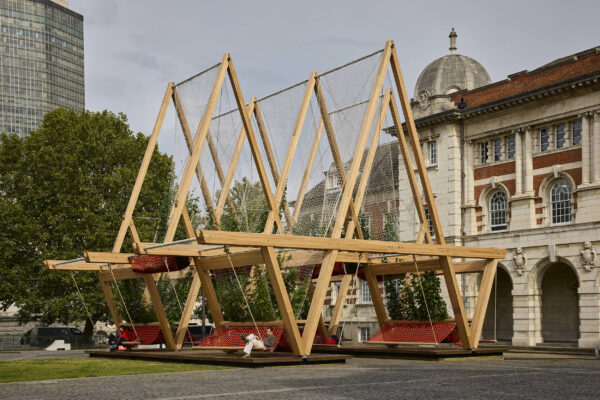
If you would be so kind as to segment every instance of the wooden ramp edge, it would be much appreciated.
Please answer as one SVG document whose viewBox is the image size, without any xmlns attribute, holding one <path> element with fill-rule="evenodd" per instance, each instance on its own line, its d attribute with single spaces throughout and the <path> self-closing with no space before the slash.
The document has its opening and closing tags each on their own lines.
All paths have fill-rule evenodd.
<svg viewBox="0 0 600 400">
<path fill-rule="evenodd" d="M 438 361 L 464 359 L 484 359 L 488 358 L 501 359 L 508 348 L 498 347 L 493 347 L 479 348 L 475 351 L 467 350 L 459 346 L 445 347 L 400 346 L 390 347 L 383 345 L 351 345 L 343 346 L 319 345 L 315 344 L 312 349 L 313 353 L 320 354 L 322 353 L 351 355 L 355 357 L 376 358 L 389 358 Z"/>
<path fill-rule="evenodd" d="M 344 363 L 353 356 L 346 354 L 323 354 L 325 353 L 311 354 L 305 358 L 299 357 L 287 352 L 275 352 L 271 353 L 259 352 L 253 352 L 251 357 L 247 358 L 242 358 L 243 353 L 238 353 L 228 354 L 221 351 L 210 352 L 208 351 L 202 351 L 184 350 L 175 352 L 166 350 L 158 350 L 141 350 L 119 351 L 110 352 L 106 350 L 89 350 L 85 352 L 92 357 L 116 358 L 155 361 L 167 362 L 190 363 L 209 365 L 255 368 L 260 367 L 286 366 L 295 365 L 308 365 Z"/>
</svg>

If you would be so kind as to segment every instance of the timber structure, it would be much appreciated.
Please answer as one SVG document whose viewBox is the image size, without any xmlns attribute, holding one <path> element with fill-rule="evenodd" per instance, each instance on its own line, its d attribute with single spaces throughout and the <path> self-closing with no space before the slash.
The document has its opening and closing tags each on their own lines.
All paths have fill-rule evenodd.
<svg viewBox="0 0 600 400">
<path fill-rule="evenodd" d="M 317 330 L 329 338 L 337 329 L 350 284 L 349 276 L 332 276 L 335 262 L 358 263 L 363 269 L 380 326 L 390 322 L 376 276 L 431 271 L 443 275 L 461 344 L 467 350 L 477 349 L 498 260 L 505 257 L 505 251 L 500 249 L 451 246 L 446 244 L 421 149 L 395 46 L 390 40 L 379 53 L 379 62 L 368 100 L 365 104 L 360 130 L 353 145 L 354 153 L 351 161 L 341 159 L 320 74 L 311 73 L 305 84 L 305 90 L 281 169 L 277 166 L 259 103 L 254 98 L 248 103 L 244 100 L 232 58 L 226 53 L 219 64 L 213 68 L 214 82 L 195 132 L 182 104 L 178 85 L 170 82 L 167 88 L 119 230 L 111 252 L 85 251 L 81 260 L 45 260 L 48 269 L 89 271 L 96 272 L 114 322 L 118 326 L 124 323 L 116 308 L 111 282 L 126 279 L 144 279 L 148 300 L 152 303 L 167 349 L 180 350 L 201 286 L 216 327 L 236 325 L 231 321 L 225 321 L 211 277 L 212 270 L 264 264 L 282 319 L 268 324 L 283 326 L 292 351 L 297 357 L 310 355 Z M 397 138 L 421 228 L 414 242 L 386 242 L 363 239 L 358 213 L 363 202 L 369 174 L 381 132 L 384 128 L 399 132 Z M 293 212 L 285 197 L 286 187 L 311 100 L 315 98 L 320 113 L 313 143 L 318 143 L 324 131 L 341 181 L 341 193 L 333 225 L 327 237 L 295 235 L 292 227 L 298 222 L 300 205 L 307 188 L 307 179 L 302 179 Z M 162 243 L 141 243 L 133 219 L 136 204 L 170 101 L 174 106 L 189 152 L 170 213 L 166 233 Z M 249 145 L 269 211 L 262 233 L 228 232 L 220 229 L 224 207 L 231 202 L 229 189 L 244 141 Z M 137 255 L 177 256 L 190 258 L 192 282 L 176 333 L 172 333 L 156 284 L 159 274 L 140 274 L 132 271 L 128 258 Z M 210 127 L 221 90 L 227 78 L 234 94 L 241 125 L 230 165 L 224 166 L 217 153 Z M 320 265 L 320 271 L 317 279 L 310 286 L 310 306 L 306 320 L 299 321 L 294 314 L 281 272 L 282 267 Z M 199 229 L 193 225 L 185 206 L 193 178 L 198 180 L 206 207 L 213 221 L 213 230 Z M 470 321 L 465 313 L 457 277 L 461 273 L 483 273 L 474 315 Z M 331 281 L 340 281 L 340 289 L 333 314 L 328 326 L 321 313 Z M 222 189 L 219 194 L 210 192 L 205 175 L 209 169 L 217 173 Z M 133 246 L 133 253 L 122 253 L 123 241 L 129 232 Z M 188 240 L 174 241 L 176 230 L 182 224 Z M 214 163 L 201 163 L 201 154 L 207 147 Z M 432 241 L 422 198 L 427 208 L 435 236 Z M 315 159 L 315 152 L 311 151 L 305 177 L 309 175 Z M 386 114 L 392 116 L 393 126 L 383 127 Z M 288 262 L 281 267 L 277 259 L 280 254 L 286 255 Z M 167 272 L 172 279 L 184 276 L 181 271 Z M 388 70 L 392 78 L 390 87 L 383 87 Z M 402 120 L 407 127 L 403 135 Z"/>
</svg>

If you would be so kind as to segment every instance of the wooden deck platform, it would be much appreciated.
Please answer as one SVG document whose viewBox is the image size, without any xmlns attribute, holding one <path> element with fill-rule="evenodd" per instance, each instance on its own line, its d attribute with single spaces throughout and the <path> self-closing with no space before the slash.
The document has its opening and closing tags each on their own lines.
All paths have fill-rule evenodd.
<svg viewBox="0 0 600 400">
<path fill-rule="evenodd" d="M 490 358 L 503 359 L 503 353 L 508 349 L 503 347 L 491 347 L 479 348 L 475 352 L 458 347 L 442 347 L 406 346 L 388 347 L 384 345 L 374 345 L 361 344 L 357 345 L 345 345 L 340 347 L 328 345 L 313 345 L 312 350 L 313 354 L 322 353 L 351 355 L 357 357 L 388 358 L 394 358 L 437 361 L 463 359 Z"/>
<path fill-rule="evenodd" d="M 353 356 L 346 354 L 328 354 L 322 353 L 312 354 L 304 359 L 287 352 L 253 352 L 251 357 L 247 358 L 242 358 L 243 352 L 238 352 L 231 354 L 220 351 L 215 351 L 209 350 L 203 351 L 186 349 L 176 352 L 156 349 L 158 350 L 137 350 L 108 352 L 108 350 L 89 350 L 85 352 L 92 357 L 97 357 L 118 358 L 172 362 L 194 363 L 212 365 L 230 366 L 239 367 L 256 367 L 322 364 L 343 363 Z"/>
</svg>

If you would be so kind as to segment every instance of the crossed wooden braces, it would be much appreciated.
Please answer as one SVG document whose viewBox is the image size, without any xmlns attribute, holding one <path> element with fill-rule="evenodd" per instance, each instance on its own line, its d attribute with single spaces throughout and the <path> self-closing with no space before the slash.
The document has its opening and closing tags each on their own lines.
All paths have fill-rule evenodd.
<svg viewBox="0 0 600 400">
<path fill-rule="evenodd" d="M 230 54 L 223 55 L 205 112 L 193 137 L 175 83 L 169 83 L 118 233 L 111 253 L 85 251 L 83 259 L 61 261 L 47 259 L 44 263 L 48 269 L 96 271 L 114 322 L 118 326 L 123 322 L 117 311 L 110 281 L 143 277 L 168 349 L 180 349 L 201 285 L 216 327 L 234 324 L 224 320 L 209 274 L 211 270 L 250 265 L 265 265 L 277 302 L 292 351 L 299 356 L 310 354 L 317 328 L 329 336 L 337 329 L 350 283 L 350 276 L 332 277 L 335 262 L 360 262 L 363 267 L 380 327 L 389 321 L 376 276 L 415 272 L 414 265 L 405 255 L 418 255 L 419 272 L 433 271 L 444 276 L 458 332 L 465 349 L 477 349 L 498 260 L 505 257 L 505 250 L 450 246 L 445 242 L 394 44 L 389 40 L 384 47 L 349 169 L 345 171 L 318 74 L 312 73 L 309 78 L 281 172 L 276 165 L 259 105 L 254 97 L 246 106 Z M 387 110 L 390 111 L 421 227 L 414 243 L 364 240 L 358 218 Z M 133 219 L 133 212 L 171 99 L 173 101 L 190 155 L 186 163 L 169 217 L 167 232 L 162 244 L 140 242 Z M 298 218 L 323 130 L 326 134 L 337 171 L 342 183 L 342 191 L 331 238 L 292 235 L 291 231 Z M 222 214 L 226 203 L 231 202 L 229 190 L 243 145 L 247 138 L 269 210 L 263 233 L 220 232 Z M 193 266 L 193 279 L 177 331 L 173 337 L 156 284 L 159 275 L 140 275 L 131 271 L 127 257 L 138 254 L 190 256 Z M 227 173 L 223 170 L 209 127 L 227 74 L 229 78 L 242 124 Z M 275 248 L 290 256 L 283 267 L 320 264 L 321 270 L 315 286 L 310 285 L 311 297 L 307 320 L 296 321 L 283 280 Z M 293 214 L 284 200 L 285 188 L 313 93 L 319 106 L 321 119 L 316 130 Z M 185 206 L 194 174 L 199 181 L 204 201 L 217 229 L 195 231 Z M 471 324 L 467 319 L 457 280 L 456 273 L 484 272 Z M 207 142 L 222 190 L 215 206 L 208 186 L 198 157 Z M 325 324 L 321 310 L 331 281 L 340 279 L 341 285 L 329 328 Z M 272 192 L 251 121 L 254 115 L 276 190 Z M 390 66 L 406 127 L 406 136 L 403 131 L 398 107 L 391 88 L 383 89 L 384 78 Z M 431 238 L 410 153 L 411 148 L 437 243 Z M 127 231 L 132 238 L 134 253 L 120 253 Z M 173 242 L 180 221 L 189 240 Z M 278 205 L 283 202 L 287 226 L 281 223 Z M 375 124 L 370 147 L 366 149 L 374 119 Z M 168 273 L 171 278 L 181 277 L 180 271 Z M 385 263 L 382 257 L 388 255 L 395 261 Z M 452 258 L 481 260 L 454 262 Z M 298 322 L 305 323 L 301 336 Z"/>
</svg>

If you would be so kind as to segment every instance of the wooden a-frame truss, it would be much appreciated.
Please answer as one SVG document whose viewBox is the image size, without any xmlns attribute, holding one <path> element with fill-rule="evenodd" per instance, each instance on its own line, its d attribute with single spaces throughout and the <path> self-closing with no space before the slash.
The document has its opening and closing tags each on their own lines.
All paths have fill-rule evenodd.
<svg viewBox="0 0 600 400">
<path fill-rule="evenodd" d="M 389 321 L 375 276 L 415 272 L 414 263 L 399 255 L 418 255 L 419 272 L 432 271 L 443 274 L 462 345 L 468 349 L 475 349 L 478 345 L 498 260 L 505 256 L 505 250 L 449 246 L 445 242 L 394 44 L 389 40 L 384 47 L 350 166 L 346 171 L 336 142 L 334 129 L 318 75 L 314 72 L 309 77 L 283 165 L 278 171 L 258 103 L 254 98 L 246 106 L 231 58 L 227 53 L 222 59 L 204 114 L 193 138 L 175 84 L 168 86 L 119 231 L 111 253 L 84 252 L 84 260 L 59 261 L 46 259 L 47 268 L 97 271 L 114 323 L 119 325 L 122 321 L 116 310 L 110 283 L 111 279 L 128 279 L 140 276 L 129 269 L 128 257 L 137 254 L 171 255 L 191 257 L 193 262 L 193 280 L 177 331 L 173 338 L 155 282 L 158 276 L 142 275 L 169 350 L 181 348 L 199 290 L 202 285 L 215 326 L 233 323 L 223 320 L 221 309 L 209 275 L 210 270 L 249 265 L 265 265 L 292 351 L 298 356 L 310 354 L 317 328 L 329 337 L 337 328 L 350 283 L 350 275 L 341 277 L 341 286 L 328 328 L 321 314 L 327 291 L 332 281 L 333 266 L 337 262 L 360 263 L 364 268 L 379 325 Z M 415 243 L 387 242 L 364 240 L 358 219 L 384 120 L 388 109 L 391 115 L 420 223 L 420 228 Z M 141 243 L 133 221 L 133 213 L 170 100 L 173 101 L 190 154 L 186 163 L 170 214 L 164 244 Z M 291 229 L 297 221 L 323 130 L 326 134 L 335 166 L 342 183 L 342 191 L 330 238 L 291 235 Z M 220 232 L 221 218 L 225 204 L 230 201 L 229 190 L 243 143 L 247 138 L 269 211 L 263 233 Z M 228 75 L 242 123 L 231 162 L 226 173 L 221 165 L 209 127 L 226 74 Z M 275 252 L 278 247 L 289 255 L 285 267 L 320 264 L 320 273 L 315 286 L 311 286 L 310 307 L 306 321 L 296 321 Z M 293 214 L 284 199 L 285 188 L 311 99 L 314 94 L 317 101 L 321 119 L 315 133 Z M 194 174 L 198 179 L 207 208 L 212 215 L 216 230 L 195 230 L 184 206 Z M 472 321 L 469 326 L 457 280 L 456 273 L 484 272 Z M 198 159 L 206 142 L 209 148 L 217 174 L 223 188 L 215 206 Z M 251 121 L 254 115 L 276 189 L 272 192 Z M 389 67 L 392 72 L 394 85 L 400 102 L 399 109 L 392 89 L 383 87 L 385 75 Z M 436 243 L 431 238 L 419 187 L 420 183 L 435 235 Z M 127 231 L 131 237 L 135 254 L 120 253 Z M 190 240 L 173 242 L 176 230 L 180 222 Z M 281 223 L 279 205 L 283 202 L 287 228 Z M 393 263 L 383 263 L 381 255 L 395 255 Z M 400 109 L 404 115 L 406 136 L 401 128 Z M 482 260 L 454 262 L 453 258 Z M 302 336 L 298 327 L 298 322 L 305 323 Z M 414 173 L 413 158 L 418 175 Z M 366 148 L 370 136 L 371 144 Z"/>
</svg>

